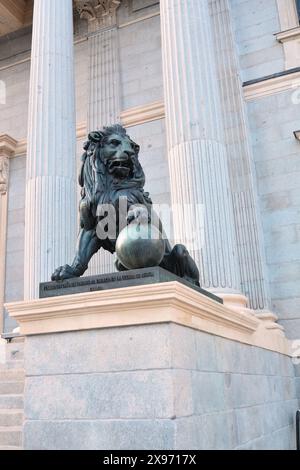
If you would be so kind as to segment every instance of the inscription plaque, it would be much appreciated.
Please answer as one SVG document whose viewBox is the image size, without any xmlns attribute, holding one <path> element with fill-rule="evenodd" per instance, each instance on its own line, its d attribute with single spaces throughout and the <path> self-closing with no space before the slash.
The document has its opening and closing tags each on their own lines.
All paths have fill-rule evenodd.
<svg viewBox="0 0 300 470">
<path fill-rule="evenodd" d="M 41 283 L 40 286 L 39 298 L 46 298 L 81 293 L 98 291 L 110 289 L 152 284 L 154 283 L 171 282 L 176 281 L 181 283 L 220 303 L 223 303 L 222 299 L 207 291 L 159 267 L 147 268 L 106 274 L 87 277 L 73 278 L 66 280 Z"/>
</svg>

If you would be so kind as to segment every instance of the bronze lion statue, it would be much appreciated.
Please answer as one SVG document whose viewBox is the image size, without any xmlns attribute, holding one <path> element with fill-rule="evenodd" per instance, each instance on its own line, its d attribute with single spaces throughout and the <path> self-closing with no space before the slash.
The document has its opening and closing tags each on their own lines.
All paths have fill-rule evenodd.
<svg viewBox="0 0 300 470">
<path fill-rule="evenodd" d="M 126 211 L 133 215 L 132 206 L 145 206 L 149 215 L 149 223 L 153 223 L 151 219 L 152 202 L 149 193 L 144 192 L 145 175 L 139 160 L 139 146 L 133 142 L 123 127 L 117 124 L 89 134 L 88 139 L 84 146 L 84 152 L 82 156 L 82 164 L 79 177 L 79 183 L 81 187 L 80 214 L 80 230 L 78 238 L 76 253 L 72 264 L 58 267 L 52 275 L 52 280 L 57 281 L 82 276 L 87 269 L 92 256 L 102 248 L 113 254 L 116 250 L 116 242 L 120 230 L 118 214 L 121 200 L 126 200 Z M 199 270 L 184 245 L 176 245 L 173 249 L 166 238 L 165 243 L 165 254 L 159 266 L 199 286 Z M 107 214 L 105 209 L 109 204 L 114 206 L 116 217 L 115 223 L 116 229 L 114 236 L 109 235 L 104 239 L 97 236 L 97 226 Z M 119 271 L 127 270 L 118 259 L 115 264 Z M 159 227 L 162 233 L 161 221 L 158 221 Z"/>
</svg>

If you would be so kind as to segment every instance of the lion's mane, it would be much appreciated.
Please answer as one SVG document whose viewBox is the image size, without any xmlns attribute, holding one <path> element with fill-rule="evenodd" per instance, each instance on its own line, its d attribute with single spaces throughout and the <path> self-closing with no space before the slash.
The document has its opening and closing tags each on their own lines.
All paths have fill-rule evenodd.
<svg viewBox="0 0 300 470">
<path fill-rule="evenodd" d="M 89 229 L 96 225 L 96 215 L 98 204 L 116 204 L 119 195 L 126 193 L 129 203 L 133 204 L 137 203 L 144 204 L 148 206 L 152 204 L 149 194 L 144 192 L 145 175 L 139 160 L 139 154 L 140 148 L 128 135 L 125 128 L 120 125 L 113 125 L 115 126 L 105 127 L 101 130 L 90 133 L 84 147 L 85 152 L 82 156 L 82 164 L 79 176 L 79 183 L 82 188 L 80 205 L 81 225 L 83 228 Z M 123 180 L 114 180 L 109 174 L 102 153 L 103 147 L 108 137 L 113 134 L 117 134 L 121 139 L 128 138 L 133 145 L 135 153 L 131 158 L 132 162 L 132 171 L 129 177 Z"/>
</svg>

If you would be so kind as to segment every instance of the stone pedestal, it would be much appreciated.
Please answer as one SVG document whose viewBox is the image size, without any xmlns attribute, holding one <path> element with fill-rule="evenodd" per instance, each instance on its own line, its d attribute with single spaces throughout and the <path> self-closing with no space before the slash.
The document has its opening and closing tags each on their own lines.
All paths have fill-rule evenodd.
<svg viewBox="0 0 300 470">
<path fill-rule="evenodd" d="M 292 422 L 297 405 L 293 367 L 289 354 L 289 346 L 282 332 L 268 329 L 253 315 L 230 309 L 177 282 L 165 283 L 88 293 L 10 304 L 6 306 L 11 316 L 19 322 L 22 334 L 26 336 L 25 359 L 26 368 L 24 449 L 223 449 L 246 448 L 292 448 L 294 444 Z"/>
</svg>

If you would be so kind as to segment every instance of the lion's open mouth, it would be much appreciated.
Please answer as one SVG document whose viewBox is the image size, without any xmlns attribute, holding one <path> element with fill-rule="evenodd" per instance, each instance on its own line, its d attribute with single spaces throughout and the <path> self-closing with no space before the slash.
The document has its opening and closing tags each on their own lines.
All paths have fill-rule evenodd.
<svg viewBox="0 0 300 470">
<path fill-rule="evenodd" d="M 132 169 L 132 166 L 130 160 L 121 159 L 119 160 L 114 160 L 109 163 L 109 172 L 115 176 L 119 178 L 124 178 L 128 177 Z"/>
</svg>

